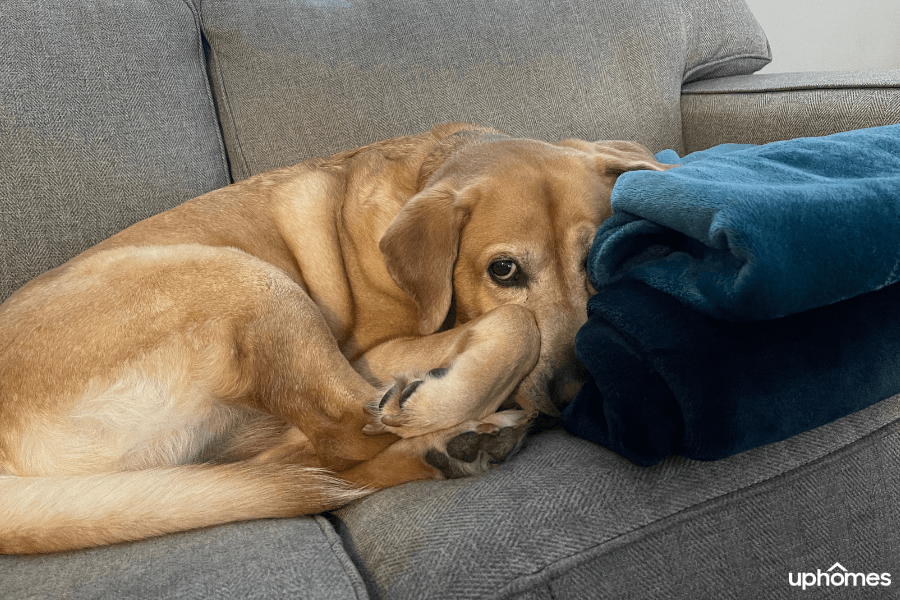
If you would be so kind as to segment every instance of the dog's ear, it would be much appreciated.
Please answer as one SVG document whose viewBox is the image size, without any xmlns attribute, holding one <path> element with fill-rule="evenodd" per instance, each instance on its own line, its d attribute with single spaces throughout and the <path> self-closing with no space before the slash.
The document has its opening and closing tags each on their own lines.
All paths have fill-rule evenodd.
<svg viewBox="0 0 900 600">
<path fill-rule="evenodd" d="M 671 169 L 675 165 L 669 165 L 658 162 L 653 154 L 646 147 L 639 143 L 628 141 L 612 141 L 590 142 L 574 139 L 560 141 L 558 145 L 579 149 L 595 156 L 598 168 L 602 173 L 613 176 L 617 176 L 628 171 L 643 170 L 650 170 L 661 171 Z"/>
<path fill-rule="evenodd" d="M 422 335 L 428 335 L 438 330 L 448 313 L 452 300 L 453 271 L 457 257 L 460 233 L 468 217 L 468 211 L 459 204 L 457 192 L 448 186 L 437 184 L 418 193 L 405 204 L 386 231 L 379 244 L 389 274 L 402 291 L 415 301 L 418 308 L 419 330 Z"/>
</svg>

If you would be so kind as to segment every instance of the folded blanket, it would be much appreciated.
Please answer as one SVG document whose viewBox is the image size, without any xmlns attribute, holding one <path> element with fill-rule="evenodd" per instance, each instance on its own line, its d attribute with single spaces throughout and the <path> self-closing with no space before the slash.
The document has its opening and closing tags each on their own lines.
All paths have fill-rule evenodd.
<svg viewBox="0 0 900 600">
<path fill-rule="evenodd" d="M 570 432 L 608 447 L 638 464 L 648 466 L 673 453 L 700 460 L 716 459 L 795 435 L 851 413 L 900 392 L 900 274 L 900 125 L 757 146 L 721 146 L 680 159 L 671 150 L 658 155 L 660 161 L 685 165 L 666 172 L 634 172 L 621 175 L 613 192 L 614 215 L 601 227 L 588 260 L 588 271 L 599 293 L 588 302 L 589 321 L 577 335 L 576 350 L 592 377 L 563 414 L 563 424 Z"/>
<path fill-rule="evenodd" d="M 785 318 L 754 323 L 726 321 L 707 317 L 640 281 L 627 280 L 608 285 L 589 301 L 589 321 L 577 335 L 576 352 L 593 377 L 563 413 L 563 425 L 569 432 L 609 448 L 639 465 L 649 466 L 672 454 L 700 460 L 714 460 L 795 435 L 859 410 L 900 391 L 900 284 Z"/>
<path fill-rule="evenodd" d="M 641 281 L 672 295 L 703 314 L 734 320 L 755 320 L 776 318 L 822 306 L 900 281 L 900 125 L 851 131 L 821 138 L 805 138 L 753 147 L 728 145 L 687 156 L 683 166 L 666 172 L 638 171 L 621 174 L 611 195 L 614 214 L 599 230 L 588 266 L 596 288 L 624 279 Z M 661 160 L 678 161 L 674 153 L 660 153 Z"/>
</svg>

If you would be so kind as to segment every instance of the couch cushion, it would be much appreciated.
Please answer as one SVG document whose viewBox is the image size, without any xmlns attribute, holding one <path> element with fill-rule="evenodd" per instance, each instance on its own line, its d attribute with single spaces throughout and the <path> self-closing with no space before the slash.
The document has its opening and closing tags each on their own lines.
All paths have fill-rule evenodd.
<svg viewBox="0 0 900 600">
<path fill-rule="evenodd" d="M 329 523 L 322 516 L 295 519 L 268 520 L 241 523 L 182 533 L 149 540 L 81 551 L 40 556 L 0 556 L 0 598 L 47 598 L 92 599 L 96 598 L 135 599 L 231 600 L 299 598 L 347 600 L 368 598 L 365 587 Z"/>
<path fill-rule="evenodd" d="M 422 2 L 418 0 L 324 0 L 297 2 L 293 0 L 203 0 L 203 25 L 210 47 L 211 70 L 234 179 L 398 135 L 429 130 L 437 122 L 461 120 L 492 126 L 517 136 L 554 140 L 570 137 L 589 139 L 633 138 L 655 149 L 681 148 L 680 87 L 686 79 L 754 72 L 770 60 L 766 39 L 743 0 L 581 0 L 560 4 L 536 0 L 517 2 L 462 0 L 451 2 Z"/>
<path fill-rule="evenodd" d="M 685 152 L 694 152 L 727 142 L 761 144 L 800 137 L 823 136 L 843 131 L 900 123 L 900 69 L 851 72 L 820 72 L 773 74 L 729 77 L 690 84 L 683 89 L 682 110 Z"/>
<path fill-rule="evenodd" d="M 900 578 L 900 516 L 895 507 L 900 488 L 900 395 L 859 412 L 799 436 L 714 462 L 696 462 L 674 457 L 644 470 L 605 449 L 557 430 L 534 436 L 520 453 L 482 477 L 436 482 L 417 482 L 386 490 L 338 511 L 346 539 L 370 584 L 370 596 L 395 599 L 488 598 L 682 599 L 751 597 L 758 598 L 789 597 L 789 574 L 825 571 L 838 561 L 852 572 L 890 573 Z"/>
<path fill-rule="evenodd" d="M 0 301 L 37 274 L 60 263 L 136 221 L 169 208 L 189 198 L 228 183 L 227 164 L 206 75 L 197 8 L 184 0 L 4 0 L 0 28 L 0 170 Z"/>
</svg>

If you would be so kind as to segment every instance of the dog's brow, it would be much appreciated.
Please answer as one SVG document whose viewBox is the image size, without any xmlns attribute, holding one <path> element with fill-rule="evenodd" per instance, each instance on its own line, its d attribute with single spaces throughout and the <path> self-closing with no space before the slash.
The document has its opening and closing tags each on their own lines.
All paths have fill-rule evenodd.
<svg viewBox="0 0 900 600">
<path fill-rule="evenodd" d="M 500 243 L 486 247 L 482 255 L 485 261 L 496 257 L 505 256 L 521 260 L 526 266 L 540 264 L 545 258 L 542 252 L 530 244 L 527 245 L 519 243 Z"/>
</svg>

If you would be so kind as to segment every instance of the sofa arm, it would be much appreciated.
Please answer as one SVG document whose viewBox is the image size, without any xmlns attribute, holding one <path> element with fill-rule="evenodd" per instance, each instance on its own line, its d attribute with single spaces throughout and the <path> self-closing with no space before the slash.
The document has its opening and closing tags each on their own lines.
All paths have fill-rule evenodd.
<svg viewBox="0 0 900 600">
<path fill-rule="evenodd" d="M 723 143 L 762 143 L 808 136 L 820 136 L 855 129 L 900 123 L 900 69 L 853 72 L 824 72 L 737 76 L 702 81 L 686 85 L 682 89 L 681 103 L 683 135 L 686 152 L 698 151 Z"/>
</svg>

